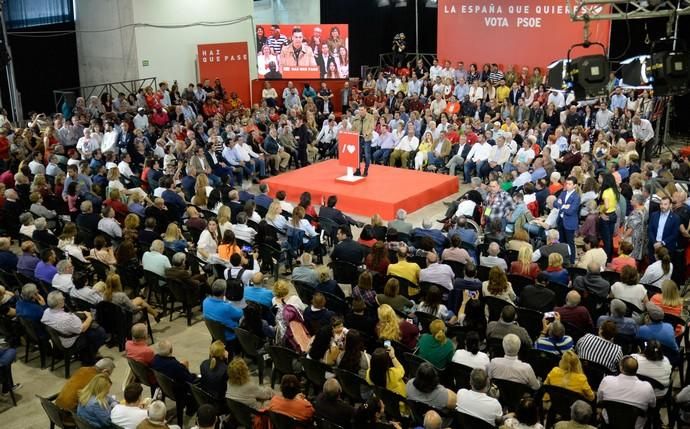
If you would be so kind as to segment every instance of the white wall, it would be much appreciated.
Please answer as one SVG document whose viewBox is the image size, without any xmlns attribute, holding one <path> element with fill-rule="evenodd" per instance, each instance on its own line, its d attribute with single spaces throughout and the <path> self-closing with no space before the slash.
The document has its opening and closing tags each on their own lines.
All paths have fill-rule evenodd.
<svg viewBox="0 0 690 429">
<path fill-rule="evenodd" d="M 254 19 L 256 24 L 320 24 L 320 2 L 317 0 L 259 0 L 254 2 Z"/>
<path fill-rule="evenodd" d="M 196 57 L 198 44 L 247 41 L 250 53 L 254 48 L 254 33 L 251 18 L 237 24 L 213 27 L 203 26 L 169 29 L 146 27 L 128 28 L 114 31 L 77 34 L 77 41 L 80 81 L 82 86 L 87 85 L 152 77 L 170 82 L 176 79 L 182 85 L 197 81 Z M 251 16 L 253 12 L 253 0 L 76 0 L 76 30 L 108 29 L 135 23 L 162 25 L 190 24 L 197 22 L 216 22 Z M 256 56 L 249 54 L 251 78 L 256 78 Z M 145 67 L 143 61 L 149 61 Z"/>
<path fill-rule="evenodd" d="M 135 30 L 138 65 L 138 71 L 140 78 L 157 76 L 159 82 L 163 80 L 170 82 L 176 79 L 182 87 L 197 80 L 196 52 L 197 44 L 248 41 L 250 53 L 253 49 L 254 33 L 250 19 L 237 24 L 217 27 L 199 26 L 174 29 L 162 29 L 147 27 L 139 27 Z M 151 24 L 185 24 L 203 21 L 224 21 L 252 15 L 253 9 L 253 0 L 136 0 L 133 5 L 135 21 Z M 251 76 L 256 77 L 256 56 L 249 55 Z M 148 61 L 148 66 L 143 65 L 144 60 Z"/>
<path fill-rule="evenodd" d="M 77 32 L 77 42 L 80 82 L 82 86 L 135 79 L 139 77 L 137 66 L 136 42 L 133 28 L 129 27 L 125 29 L 105 32 Z M 80 31 L 87 30 L 118 28 L 133 23 L 133 0 L 76 0 L 76 30 Z"/>
</svg>

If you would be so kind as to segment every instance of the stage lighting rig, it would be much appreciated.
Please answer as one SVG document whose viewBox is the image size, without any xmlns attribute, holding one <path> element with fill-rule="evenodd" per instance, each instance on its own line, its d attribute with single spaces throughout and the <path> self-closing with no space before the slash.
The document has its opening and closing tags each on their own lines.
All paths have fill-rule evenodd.
<svg viewBox="0 0 690 429">
<path fill-rule="evenodd" d="M 574 90 L 575 97 L 579 100 L 604 95 L 608 95 L 606 87 L 609 76 L 609 63 L 606 54 L 606 48 L 602 43 L 595 42 L 586 41 L 572 46 L 568 51 L 565 74 L 565 84 Z M 570 57 L 572 50 L 577 47 L 589 48 L 595 45 L 600 46 L 604 54 L 583 56 L 572 59 Z"/>
<path fill-rule="evenodd" d="M 653 44 L 649 68 L 652 78 L 652 85 L 656 96 L 677 95 L 681 95 L 688 92 L 688 82 L 690 79 L 690 56 L 684 41 L 680 39 L 671 37 L 661 39 Z"/>
</svg>

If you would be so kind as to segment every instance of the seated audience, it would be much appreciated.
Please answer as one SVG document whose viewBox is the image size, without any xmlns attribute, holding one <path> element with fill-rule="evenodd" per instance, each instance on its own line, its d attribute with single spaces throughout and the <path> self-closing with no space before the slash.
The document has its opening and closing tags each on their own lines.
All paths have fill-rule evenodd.
<svg viewBox="0 0 690 429">
<path fill-rule="evenodd" d="M 497 399 L 488 395 L 489 390 L 491 387 L 489 376 L 486 370 L 482 368 L 474 368 L 470 374 L 470 389 L 461 388 L 457 393 L 457 399 L 456 410 L 461 413 L 475 417 L 484 421 L 491 425 L 497 425 L 501 424 L 503 414 L 501 405 Z"/>
<path fill-rule="evenodd" d="M 570 390 L 583 396 L 588 401 L 594 400 L 595 395 L 588 382 L 587 377 L 583 372 L 581 363 L 576 353 L 572 350 L 566 350 L 562 355 L 558 365 L 551 370 L 544 381 L 544 385 L 552 385 Z"/>
<path fill-rule="evenodd" d="M 240 357 L 235 357 L 229 364 L 227 369 L 228 381 L 227 397 L 231 399 L 242 403 L 257 410 L 263 408 L 265 402 L 273 397 L 273 391 L 268 387 L 257 384 L 252 378 L 248 367 L 245 361 Z"/>
<path fill-rule="evenodd" d="M 518 358 L 521 342 L 520 338 L 514 334 L 507 334 L 503 339 L 503 349 L 506 356 L 493 358 L 487 368 L 487 372 L 490 378 L 511 381 L 525 385 L 536 391 L 540 386 L 540 382 L 536 377 L 532 367 Z"/>
</svg>

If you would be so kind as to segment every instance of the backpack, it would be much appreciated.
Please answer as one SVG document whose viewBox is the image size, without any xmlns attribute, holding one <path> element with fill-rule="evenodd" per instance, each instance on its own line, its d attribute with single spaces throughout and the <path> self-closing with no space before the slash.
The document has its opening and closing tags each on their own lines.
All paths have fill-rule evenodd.
<svg viewBox="0 0 690 429">
<path fill-rule="evenodd" d="M 238 301 L 243 298 L 244 290 L 244 285 L 242 281 L 242 276 L 246 270 L 245 268 L 240 269 L 240 270 L 235 278 L 232 277 L 230 269 L 228 269 L 228 278 L 226 281 L 226 298 L 231 301 Z"/>
</svg>

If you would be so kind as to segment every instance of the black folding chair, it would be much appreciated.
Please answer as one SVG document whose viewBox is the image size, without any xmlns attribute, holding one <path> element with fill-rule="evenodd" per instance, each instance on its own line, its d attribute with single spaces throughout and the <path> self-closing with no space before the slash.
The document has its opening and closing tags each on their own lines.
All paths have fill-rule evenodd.
<svg viewBox="0 0 690 429">
<path fill-rule="evenodd" d="M 506 380 L 494 378 L 492 382 L 498 387 L 500 392 L 499 401 L 504 407 L 511 411 L 516 411 L 521 400 L 525 396 L 533 396 L 534 392 L 530 387 L 524 384 Z"/>
<path fill-rule="evenodd" d="M 138 361 L 128 358 L 128 364 L 134 375 L 140 384 L 150 387 L 151 392 L 152 397 L 157 386 L 156 380 L 152 370 L 144 364 Z"/>
<path fill-rule="evenodd" d="M 220 322 L 208 319 L 204 319 L 204 322 L 212 338 L 212 341 L 221 341 L 227 343 L 226 336 L 226 331 L 228 328 Z M 226 348 L 228 347 L 226 343 Z"/>
<path fill-rule="evenodd" d="M 295 374 L 295 362 L 299 361 L 300 355 L 293 350 L 282 346 L 271 345 L 266 348 L 273 364 L 271 375 L 271 387 L 273 388 L 280 377 L 287 374 Z"/>
<path fill-rule="evenodd" d="M 85 345 L 77 339 L 71 347 L 65 347 L 62 343 L 61 338 L 65 338 L 78 337 L 78 335 L 74 336 L 64 336 L 52 328 L 47 326 L 45 326 L 53 346 L 53 352 L 51 355 L 51 371 L 54 371 L 56 358 L 55 353 L 56 350 L 60 352 L 64 360 L 64 368 L 65 378 L 69 380 L 70 374 L 70 366 L 75 356 L 79 354 L 81 350 Z"/>
<path fill-rule="evenodd" d="M 488 309 L 489 321 L 496 321 L 500 319 L 501 313 L 503 309 L 507 305 L 514 305 L 509 302 L 500 298 L 492 296 L 486 296 L 481 298 L 485 305 Z"/>
<path fill-rule="evenodd" d="M 269 411 L 268 414 L 271 423 L 275 429 L 294 429 L 301 426 L 305 426 L 305 422 L 301 422 L 287 415 L 271 411 Z"/>
<path fill-rule="evenodd" d="M 492 429 L 496 428 L 496 426 L 487 422 L 484 420 L 474 416 L 464 413 L 458 411 L 456 414 L 456 419 L 458 423 L 460 428 L 465 429 Z"/>
<path fill-rule="evenodd" d="M 536 284 L 532 278 L 528 277 L 522 275 L 509 273 L 507 276 L 508 280 L 511 284 L 511 286 L 516 295 L 519 296 L 521 295 L 521 291 L 527 286 Z"/>
<path fill-rule="evenodd" d="M 367 381 L 356 374 L 342 369 L 336 368 L 335 371 L 336 377 L 340 383 L 341 386 L 346 397 L 348 397 L 353 404 L 366 402 L 362 392 L 370 391 L 371 389 Z"/>
<path fill-rule="evenodd" d="M 345 261 L 332 261 L 329 265 L 333 272 L 333 276 L 334 280 L 340 284 L 348 284 L 353 286 L 353 287 L 357 284 L 359 275 L 358 268 L 357 266 L 349 262 Z"/>
<path fill-rule="evenodd" d="M 262 339 L 256 335 L 242 328 L 235 328 L 234 331 L 240 345 L 243 354 L 251 359 L 256 363 L 259 377 L 259 383 L 263 384 L 265 364 L 264 349 L 266 345 L 266 340 Z"/>
<path fill-rule="evenodd" d="M 589 361 L 585 359 L 581 359 L 583 371 L 587 377 L 589 383 L 593 390 L 596 391 L 604 377 L 608 375 L 614 374 L 606 367 L 593 361 Z"/>
<path fill-rule="evenodd" d="M 407 427 L 406 422 L 410 421 L 407 416 L 403 416 L 401 412 L 400 405 L 406 403 L 406 398 L 394 392 L 379 386 L 373 386 L 376 394 L 384 404 L 384 410 L 390 421 L 398 421 L 403 427 Z"/>
<path fill-rule="evenodd" d="M 49 419 L 50 425 L 50 429 L 54 429 L 56 427 L 63 429 L 73 428 L 76 426 L 70 422 L 69 419 L 65 419 L 65 417 L 71 417 L 69 411 L 58 407 L 53 401 L 57 398 L 58 394 L 56 394 L 46 398 L 36 395 L 40 402 L 42 407 Z"/>
<path fill-rule="evenodd" d="M 227 409 L 228 407 L 229 412 L 232 417 L 238 424 L 246 429 L 249 429 L 253 427 L 253 420 L 254 416 L 261 414 L 259 411 L 241 402 L 236 401 L 228 398 L 225 398 Z"/>
<path fill-rule="evenodd" d="M 111 335 L 112 341 L 115 341 L 118 346 L 120 352 L 124 351 L 125 342 L 131 335 L 131 331 L 133 316 L 132 312 L 126 310 L 114 303 L 106 301 L 102 301 L 96 305 L 96 318 L 98 323 L 105 331 Z"/>
<path fill-rule="evenodd" d="M 559 354 L 551 353 L 543 350 L 531 349 L 526 352 L 527 357 L 526 361 L 530 364 L 534 371 L 536 376 L 542 378 L 540 379 L 545 380 L 550 371 L 559 364 L 561 356 Z"/>
<path fill-rule="evenodd" d="M 520 326 L 526 329 L 532 340 L 535 341 L 539 338 L 543 325 L 543 313 L 532 309 L 521 307 L 517 307 L 517 319 Z"/>
<path fill-rule="evenodd" d="M 549 395 L 550 403 L 550 407 L 547 414 L 547 423 L 546 427 L 552 427 L 557 422 L 563 420 L 570 420 L 570 408 L 573 403 L 578 400 L 589 401 L 580 394 L 571 390 L 557 386 L 544 384 L 542 387 L 542 392 Z"/>
<path fill-rule="evenodd" d="M 323 291 L 321 292 L 326 299 L 326 308 L 331 311 L 338 315 L 343 316 L 350 312 L 350 308 L 346 301 L 339 297 L 335 295 L 328 292 Z"/>
<path fill-rule="evenodd" d="M 327 365 L 316 360 L 305 357 L 301 357 L 300 362 L 302 366 L 308 382 L 313 388 L 315 393 L 321 392 L 326 378 L 325 376 L 326 372 L 332 371 L 332 368 Z"/>
<path fill-rule="evenodd" d="M 443 264 L 450 266 L 454 272 L 455 278 L 462 278 L 464 277 L 465 269 L 465 264 L 456 261 L 450 260 L 446 260 L 442 262 L 444 263 Z"/>
<path fill-rule="evenodd" d="M 220 415 L 224 415 L 229 412 L 224 398 L 217 398 L 212 395 L 204 390 L 199 386 L 192 383 L 188 383 L 192 396 L 199 407 L 203 405 L 208 404 L 214 406 L 216 411 Z"/>
<path fill-rule="evenodd" d="M 176 416 L 177 422 L 180 427 L 184 425 L 183 413 L 185 405 L 185 393 L 181 386 L 182 386 L 166 375 L 156 370 L 152 370 L 158 385 L 166 399 L 168 399 L 175 402 Z"/>
<path fill-rule="evenodd" d="M 193 308 L 198 304 L 198 294 L 191 290 L 189 285 L 186 285 L 179 281 L 172 279 L 168 279 L 167 285 L 171 293 L 170 302 L 170 309 L 169 320 L 172 321 L 175 310 L 179 311 L 184 314 L 187 320 L 187 327 L 192 325 Z M 176 308 L 175 306 L 175 302 L 179 302 L 180 306 Z"/>
<path fill-rule="evenodd" d="M 452 378 L 453 385 L 450 387 L 445 384 L 443 385 L 452 389 L 450 390 L 456 391 L 463 388 L 468 389 L 470 388 L 470 375 L 473 369 L 474 368 L 458 363 L 454 362 L 450 362 L 447 368 L 449 373 L 447 375 L 446 379 Z"/>
<path fill-rule="evenodd" d="M 316 291 L 315 287 L 307 283 L 300 281 L 293 281 L 293 284 L 298 295 L 301 301 L 306 304 L 310 306 L 313 295 Z"/>
<path fill-rule="evenodd" d="M 645 411 L 639 408 L 629 404 L 613 401 L 602 401 L 597 404 L 606 411 L 608 423 L 605 421 L 602 422 L 602 427 L 614 429 L 631 428 L 635 428 L 636 424 L 637 418 L 644 415 Z"/>
<path fill-rule="evenodd" d="M 23 329 L 26 346 L 24 359 L 25 363 L 29 363 L 29 355 L 32 344 L 36 344 L 39 350 L 41 369 L 44 369 L 46 365 L 46 357 L 52 353 L 52 348 L 49 339 L 49 337 L 43 325 L 39 322 L 19 317 L 17 317 Z"/>
<path fill-rule="evenodd" d="M 439 318 L 431 314 L 424 312 L 418 311 L 414 313 L 420 325 L 422 333 L 430 333 L 430 324 L 434 321 L 439 319 Z"/>
</svg>

